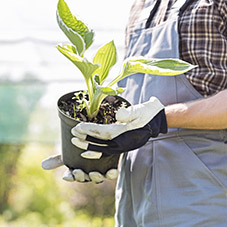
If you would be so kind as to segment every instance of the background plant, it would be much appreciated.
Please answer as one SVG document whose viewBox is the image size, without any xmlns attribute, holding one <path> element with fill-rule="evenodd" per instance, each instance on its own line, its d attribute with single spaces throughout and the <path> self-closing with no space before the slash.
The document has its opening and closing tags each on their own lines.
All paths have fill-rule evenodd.
<svg viewBox="0 0 227 227">
<path fill-rule="evenodd" d="M 109 181 L 97 185 L 90 183 L 87 185 L 79 183 L 70 183 L 62 181 L 61 176 L 65 169 L 61 169 L 47 172 L 41 168 L 40 164 L 47 154 L 51 155 L 54 149 L 53 145 L 28 144 L 20 148 L 17 163 L 12 163 L 14 156 L 9 156 L 9 152 L 17 153 L 18 146 L 11 146 L 9 151 L 6 155 L 10 157 L 5 157 L 1 154 L 3 161 L 10 161 L 13 168 L 5 169 L 11 177 L 10 179 L 6 178 L 4 173 L 0 172 L 1 182 L 0 187 L 4 181 L 11 186 L 8 195 L 8 200 L 7 205 L 1 197 L 1 208 L 3 208 L 0 212 L 0 226 L 3 227 L 42 227 L 66 227 L 70 226 L 77 227 L 114 227 L 114 194 L 115 182 Z M 0 152 L 4 151 L 10 147 L 5 145 L 4 148 L 0 146 Z"/>
<path fill-rule="evenodd" d="M 91 62 L 85 56 L 86 50 L 93 44 L 94 32 L 90 29 L 81 21 L 71 14 L 70 10 L 64 0 L 59 0 L 57 10 L 57 20 L 61 29 L 70 40 L 71 44 L 59 45 L 58 44 L 57 49 L 73 63 L 81 72 L 86 82 L 89 100 L 84 100 L 88 116 L 90 119 L 96 116 L 102 101 L 107 95 L 117 95 L 123 92 L 124 88 L 113 88 L 111 87 L 124 78 L 135 73 L 145 73 L 157 75 L 171 76 L 181 74 L 195 67 L 185 62 L 178 59 L 148 59 L 140 57 L 138 58 L 129 58 L 124 61 L 119 75 L 116 76 L 109 84 L 104 86 L 104 82 L 109 74 L 111 67 L 115 65 L 117 57 L 116 48 L 114 42 L 112 41 L 99 48 Z"/>
</svg>

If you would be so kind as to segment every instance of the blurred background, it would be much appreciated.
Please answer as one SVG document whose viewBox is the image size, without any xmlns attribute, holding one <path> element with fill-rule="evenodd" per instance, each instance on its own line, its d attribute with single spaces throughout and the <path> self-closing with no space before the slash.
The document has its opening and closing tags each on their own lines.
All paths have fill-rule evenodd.
<svg viewBox="0 0 227 227">
<path fill-rule="evenodd" d="M 41 161 L 49 156 L 60 152 L 60 123 L 57 113 L 56 104 L 59 97 L 64 93 L 85 88 L 82 76 L 71 62 L 62 55 L 56 48 L 57 43 L 68 43 L 67 39 L 58 26 L 56 19 L 57 0 L 46 1 L 24 0 L 17 1 L 13 0 L 1 1 L 0 14 L 0 227 L 23 227 L 31 226 L 50 227 L 54 226 L 93 227 L 114 227 L 114 193 L 115 181 L 107 181 L 99 185 L 63 182 L 62 177 L 65 167 L 50 171 L 44 171 L 41 167 Z M 129 9 L 133 0 L 117 0 L 113 1 L 107 0 L 66 0 L 73 14 L 83 21 L 95 31 L 95 39 L 94 43 L 87 53 L 88 58 L 94 56 L 96 49 L 112 40 L 116 43 L 118 54 L 118 62 L 112 70 L 110 75 L 114 75 L 119 72 L 124 53 L 124 31 L 127 21 Z"/>
</svg>

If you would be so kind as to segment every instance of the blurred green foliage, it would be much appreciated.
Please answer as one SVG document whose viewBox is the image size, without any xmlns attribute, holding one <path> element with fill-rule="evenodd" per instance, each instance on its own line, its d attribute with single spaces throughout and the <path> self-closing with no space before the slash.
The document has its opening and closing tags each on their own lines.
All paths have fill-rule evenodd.
<svg viewBox="0 0 227 227">
<path fill-rule="evenodd" d="M 40 98 L 43 96 L 46 86 L 28 75 L 21 83 L 10 84 L 6 82 L 0 86 L 0 103 L 1 107 L 0 116 L 0 158 L 1 162 L 0 169 L 0 226 L 3 227 L 104 227 L 114 227 L 114 194 L 115 182 L 108 181 L 102 184 L 96 185 L 92 183 L 70 183 L 62 180 L 63 173 L 67 167 L 63 167 L 50 171 L 46 171 L 41 168 L 41 161 L 50 155 L 54 154 L 56 149 L 52 141 L 56 141 L 57 135 L 47 130 L 57 124 L 55 119 L 48 116 L 53 113 L 47 109 L 37 108 Z M 49 141 L 48 145 L 37 143 L 45 137 Z M 36 131 L 38 126 L 42 126 L 40 138 L 37 135 Z M 34 143 L 24 144 L 28 141 L 37 141 Z"/>
<path fill-rule="evenodd" d="M 12 177 L 16 172 L 16 167 L 15 163 L 17 163 L 18 158 L 20 154 L 22 147 L 21 145 L 15 146 L 16 145 L 2 144 L 0 146 L 0 158 L 1 162 L 0 169 L 0 177 L 1 181 L 0 188 L 0 214 L 3 210 L 7 209 L 9 197 L 9 193 L 10 189 L 14 187 L 14 185 Z"/>
<path fill-rule="evenodd" d="M 62 181 L 62 175 L 66 168 L 63 167 L 53 171 L 46 171 L 41 168 L 41 161 L 49 155 L 53 154 L 55 147 L 48 145 L 43 145 L 31 144 L 25 146 L 20 152 L 20 157 L 17 152 L 18 147 L 16 146 L 11 150 L 11 154 L 5 152 L 6 158 L 1 168 L 7 163 L 11 163 L 11 158 L 19 158 L 16 166 L 11 164 L 12 170 L 1 170 L 0 174 L 1 182 L 1 189 L 3 184 L 7 190 L 7 201 L 3 202 L 8 206 L 2 206 L 2 210 L 0 216 L 0 227 L 28 227 L 26 226 L 40 227 L 114 227 L 114 221 L 113 217 L 114 211 L 114 192 L 115 182 L 108 181 L 102 184 L 96 185 L 92 183 L 71 183 Z M 8 177 L 14 183 L 8 184 Z"/>
<path fill-rule="evenodd" d="M 34 75 L 28 74 L 29 75 L 24 75 L 24 79 L 17 83 L 11 83 L 6 81 L 0 84 L 0 105 L 1 109 L 0 114 L 0 143 L 12 144 L 21 144 L 27 141 L 27 129 L 28 131 L 30 117 L 40 99 L 43 95 L 46 89 L 45 85 L 36 79 Z"/>
</svg>

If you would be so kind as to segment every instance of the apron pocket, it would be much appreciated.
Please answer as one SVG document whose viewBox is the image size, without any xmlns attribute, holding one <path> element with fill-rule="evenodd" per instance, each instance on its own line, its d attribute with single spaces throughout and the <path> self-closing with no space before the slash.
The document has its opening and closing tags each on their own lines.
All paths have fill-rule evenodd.
<svg viewBox="0 0 227 227">
<path fill-rule="evenodd" d="M 168 138 L 161 140 L 154 141 L 154 158 L 152 186 L 151 194 L 152 198 L 151 206 L 152 208 L 152 201 L 156 209 L 156 213 L 159 220 L 160 226 L 174 226 L 178 227 L 185 226 L 221 226 L 220 223 L 226 223 L 227 219 L 226 213 L 227 209 L 227 189 L 209 166 L 203 161 L 198 156 L 200 149 L 195 149 L 195 147 L 188 146 L 188 138 L 174 137 L 176 138 Z M 212 142 L 205 139 L 204 141 L 194 136 L 190 139 L 196 144 L 200 144 L 209 154 L 210 148 L 214 149 L 211 156 L 214 162 L 217 161 L 214 154 L 217 150 L 213 148 L 218 144 L 214 143 L 211 147 Z M 222 167 L 222 171 L 227 171 Z M 201 141 L 196 141 L 196 139 Z"/>
<path fill-rule="evenodd" d="M 227 193 L 227 168 L 226 170 L 227 164 L 227 151 L 226 153 L 227 146 L 222 141 L 212 140 L 208 138 L 197 136 L 184 136 L 186 137 L 181 137 L 182 141 L 187 148 L 188 152 L 191 152 L 191 155 L 194 160 L 193 167 L 198 167 L 197 176 L 201 178 L 201 181 L 206 180 L 210 186 L 214 185 L 218 186 Z"/>
</svg>

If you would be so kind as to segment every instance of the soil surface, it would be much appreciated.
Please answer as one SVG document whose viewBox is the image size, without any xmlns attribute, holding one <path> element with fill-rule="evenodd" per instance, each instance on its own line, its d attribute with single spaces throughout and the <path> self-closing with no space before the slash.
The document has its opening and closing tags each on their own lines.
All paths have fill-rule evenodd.
<svg viewBox="0 0 227 227">
<path fill-rule="evenodd" d="M 121 107 L 124 106 L 122 105 L 127 106 L 125 102 L 124 102 L 120 99 L 117 98 L 117 96 L 107 96 L 103 101 L 100 107 L 98 114 L 95 118 L 91 119 L 88 118 L 86 113 L 86 109 L 85 108 L 81 108 L 81 99 L 83 97 L 82 93 L 80 97 L 80 95 L 71 99 L 64 101 L 62 101 L 60 107 L 59 105 L 60 110 L 64 112 L 67 115 L 77 120 L 85 122 L 92 122 L 102 124 L 110 124 L 116 122 L 115 115 L 116 111 Z M 88 97 L 85 98 L 88 100 Z"/>
</svg>

